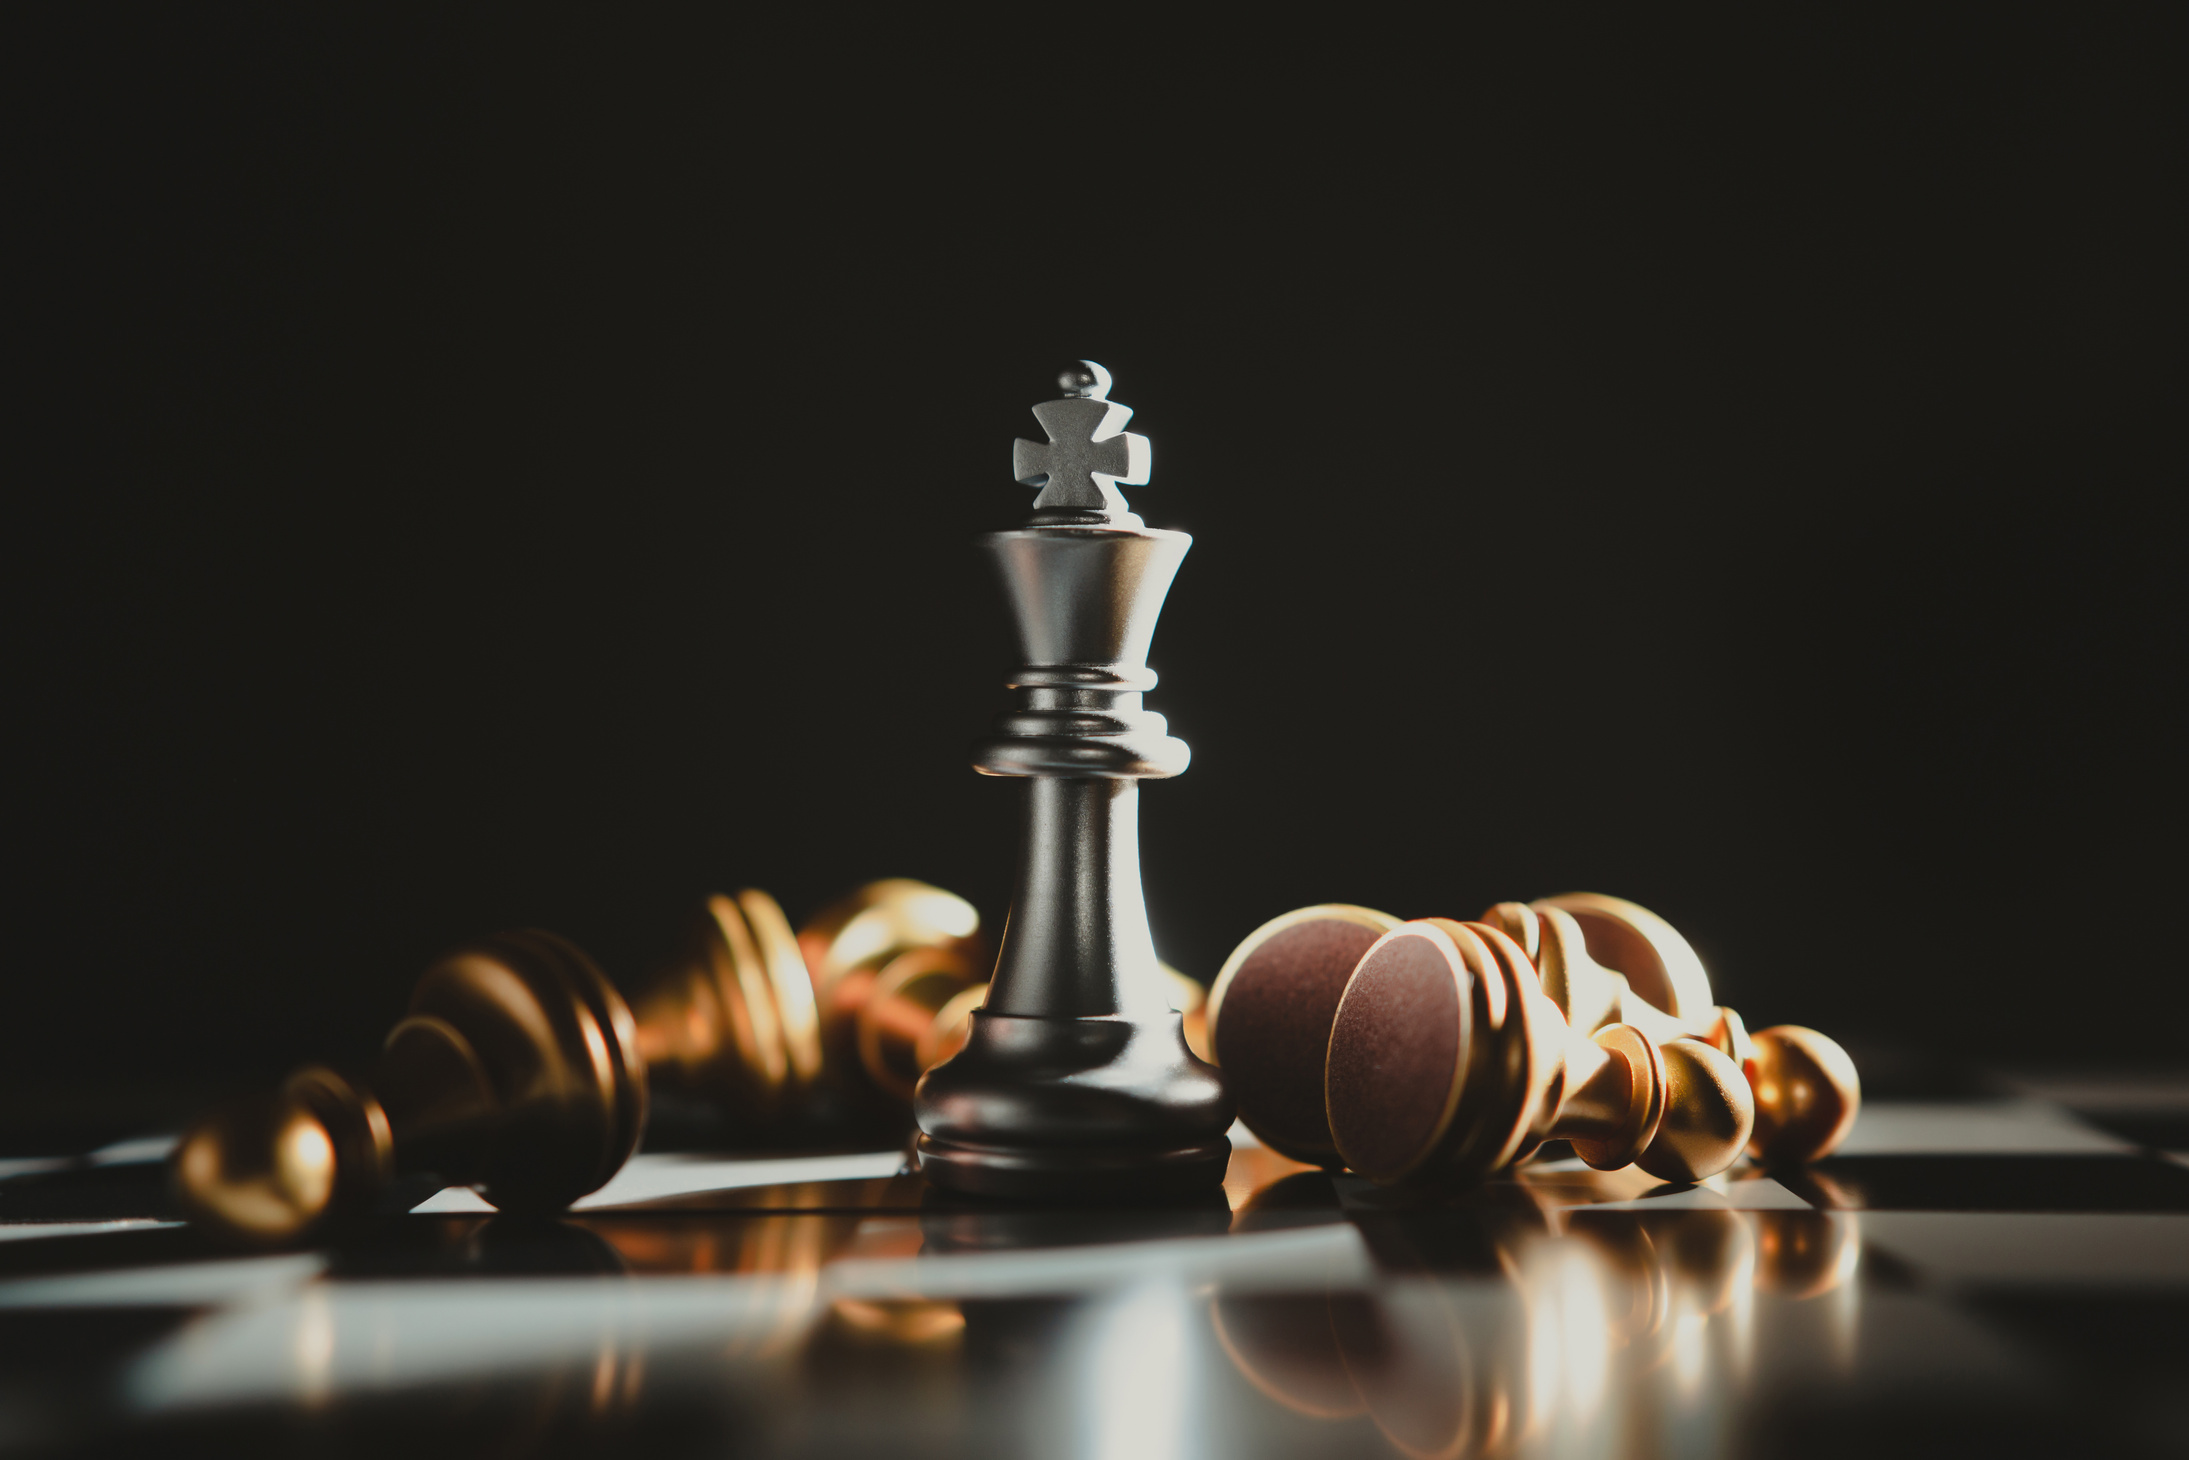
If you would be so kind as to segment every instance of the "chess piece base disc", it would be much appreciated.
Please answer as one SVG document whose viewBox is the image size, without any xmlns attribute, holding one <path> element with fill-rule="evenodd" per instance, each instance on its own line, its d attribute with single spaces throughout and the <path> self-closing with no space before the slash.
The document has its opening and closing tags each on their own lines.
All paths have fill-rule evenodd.
<svg viewBox="0 0 2189 1460">
<path fill-rule="evenodd" d="M 1226 1170 L 1233 1110 L 1218 1073 L 1194 1057 L 1184 1044 L 1181 1016 L 1050 1018 L 998 1014 L 985 1009 L 974 1012 L 964 1049 L 923 1076 L 915 1103 L 923 1134 L 917 1148 L 920 1171 L 933 1185 L 958 1193 L 1018 1200 L 1121 1203 L 1216 1191 Z"/>
<path fill-rule="evenodd" d="M 1017 1201 L 1127 1203 L 1138 1201 L 1170 1201 L 1211 1193 L 1221 1182 L 1231 1154 L 1229 1139 L 1221 1137 L 1171 1150 L 1132 1148 L 996 1148 L 957 1143 L 922 1135 L 916 1145 L 919 1170 L 930 1182 L 955 1192 Z"/>
</svg>

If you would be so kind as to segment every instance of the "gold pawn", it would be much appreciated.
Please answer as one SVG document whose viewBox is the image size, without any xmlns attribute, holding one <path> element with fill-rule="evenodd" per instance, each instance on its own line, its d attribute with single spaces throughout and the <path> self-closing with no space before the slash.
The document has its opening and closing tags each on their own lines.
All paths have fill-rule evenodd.
<svg viewBox="0 0 2189 1460">
<path fill-rule="evenodd" d="M 1615 1021 L 1636 1027 L 1662 1045 L 1677 1039 L 1696 1039 L 1726 1055 L 1743 1075 L 1754 1102 L 1754 1127 L 1747 1144 L 1750 1156 L 1767 1165 L 1803 1164 L 1823 1158 L 1845 1138 L 1860 1110 L 1860 1078 L 1844 1049 L 1827 1036 L 1802 1026 L 1780 1025 L 1751 1035 L 1735 1009 L 1715 1004 L 1701 960 L 1671 924 L 1639 904 L 1601 894 L 1573 893 L 1525 904 L 1500 902 L 1481 919 L 1511 936 L 1536 964 L 1544 990 L 1576 1029 L 1589 1033 Z"/>
</svg>

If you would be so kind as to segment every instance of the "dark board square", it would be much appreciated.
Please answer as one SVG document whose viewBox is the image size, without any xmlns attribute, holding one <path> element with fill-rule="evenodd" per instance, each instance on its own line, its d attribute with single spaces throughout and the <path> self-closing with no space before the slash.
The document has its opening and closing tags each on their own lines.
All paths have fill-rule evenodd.
<svg viewBox="0 0 2189 1460">
<path fill-rule="evenodd" d="M 54 1171 L 20 1175 L 0 1182 L 0 1221 L 95 1221 L 139 1218 L 174 1219 L 180 1215 L 164 1163 L 132 1163 L 101 1166 L 78 1165 Z"/>
<path fill-rule="evenodd" d="M 1924 1155 L 1837 1156 L 1806 1170 L 1779 1174 L 1779 1180 L 1803 1198 L 1827 1209 L 1965 1212 L 2075 1212 L 2090 1213 L 2189 1212 L 2189 1169 L 2159 1159 L 2135 1155 Z"/>
<path fill-rule="evenodd" d="M 2077 1114 L 2089 1123 L 2121 1138 L 2158 1150 L 2189 1151 L 2189 1111 L 2089 1111 L 2077 1110 Z"/>
</svg>

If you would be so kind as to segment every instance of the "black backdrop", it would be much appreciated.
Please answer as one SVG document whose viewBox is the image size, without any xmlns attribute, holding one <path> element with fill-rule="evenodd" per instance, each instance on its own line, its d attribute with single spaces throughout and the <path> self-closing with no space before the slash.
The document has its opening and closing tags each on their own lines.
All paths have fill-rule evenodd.
<svg viewBox="0 0 2189 1460">
<path fill-rule="evenodd" d="M 865 877 L 917 874 L 1004 911 L 1012 788 L 966 769 L 1011 655 L 1000 601 L 967 541 L 1025 515 L 1005 451 L 1065 360 L 1101 359 L 1157 449 L 1143 516 L 1197 534 L 1155 642 L 1161 709 L 1197 760 L 1143 796 L 1148 900 L 1165 956 L 1205 979 L 1256 922 L 1303 901 L 1356 900 L 1413 916 L 1583 886 L 1637 897 L 1678 923 L 1749 1016 L 1982 1058 L 2076 1063 L 2175 1057 L 2189 1003 L 2180 973 L 2183 288 L 2181 46 L 2149 11 L 1995 6 L 1799 20 L 1561 8 L 1500 34 L 1410 33 L 1364 15 L 1313 33 L 1242 26 L 1205 39 L 1089 7 L 987 33 L 837 14 L 802 33 L 592 14 L 53 7 L 10 11 L 11 354 L 5 1022 L 0 1078 L 19 1093 L 220 1085 L 371 1047 L 427 957 L 462 936 L 520 923 L 567 931 L 628 982 L 664 952 L 697 893 L 757 883 L 800 914 Z"/>
</svg>

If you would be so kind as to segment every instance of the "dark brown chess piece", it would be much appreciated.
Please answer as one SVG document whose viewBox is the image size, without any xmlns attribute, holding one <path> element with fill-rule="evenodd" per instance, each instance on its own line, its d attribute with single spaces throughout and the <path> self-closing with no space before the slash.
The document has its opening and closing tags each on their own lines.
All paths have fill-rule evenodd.
<svg viewBox="0 0 2189 1460">
<path fill-rule="evenodd" d="M 1184 533 L 1150 530 L 1128 509 L 1115 484 L 1146 480 L 1147 441 L 1121 429 L 1131 412 L 1108 400 L 1108 373 L 1087 362 L 1059 377 L 1066 396 L 1034 408 L 1050 440 L 1017 443 L 1014 475 L 1042 487 L 1026 526 L 985 538 L 1016 620 L 1022 663 L 1011 679 L 1021 701 L 976 750 L 975 769 L 1024 781 L 1015 895 L 990 991 L 958 1053 L 923 1076 L 916 1101 L 919 1167 L 932 1183 L 967 1193 L 1018 1198 L 1118 1200 L 1216 1192 L 1228 1161 L 1231 1103 L 1219 1076 L 1190 1052 L 1160 975 L 1140 888 L 1137 819 L 1139 781 L 1182 772 L 1190 752 L 1141 701 L 1156 679 L 1145 660 L 1163 598 L 1191 540 Z"/>
</svg>

